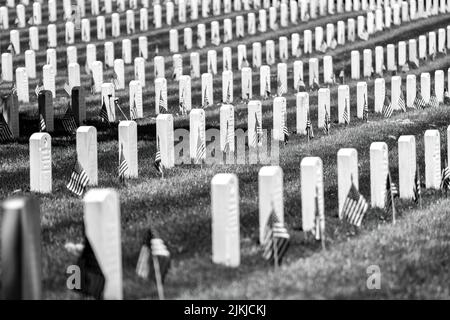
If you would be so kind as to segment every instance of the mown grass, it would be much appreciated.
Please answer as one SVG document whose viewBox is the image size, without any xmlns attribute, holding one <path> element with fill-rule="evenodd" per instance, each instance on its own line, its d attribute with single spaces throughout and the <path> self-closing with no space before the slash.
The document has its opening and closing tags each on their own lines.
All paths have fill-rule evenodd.
<svg viewBox="0 0 450 320">
<path fill-rule="evenodd" d="M 431 110 L 418 110 L 396 115 L 389 121 L 371 113 L 369 123 L 364 123 L 355 119 L 346 127 L 333 125 L 331 135 L 326 137 L 316 131 L 317 138 L 307 145 L 304 137 L 293 135 L 288 145 L 281 150 L 281 164 L 284 171 L 284 191 L 286 223 L 292 236 L 292 244 L 282 273 L 274 274 L 272 268 L 261 258 L 261 251 L 256 241 L 258 228 L 257 175 L 261 165 L 229 166 L 217 165 L 201 168 L 190 165 L 177 166 L 166 173 L 166 179 L 161 180 L 153 168 L 155 127 L 154 121 L 148 118 L 154 111 L 146 109 L 147 120 L 139 121 L 139 178 L 128 181 L 123 187 L 117 179 L 117 131 L 114 126 L 109 128 L 91 120 L 99 129 L 98 141 L 99 187 L 114 187 L 120 192 L 125 299 L 156 298 L 154 286 L 137 278 L 134 271 L 144 230 L 152 222 L 160 232 L 173 256 L 173 264 L 166 283 L 166 295 L 170 298 L 239 298 L 392 297 L 445 297 L 449 291 L 432 291 L 433 285 L 422 293 L 410 285 L 416 281 L 435 283 L 446 279 L 445 270 L 446 255 L 435 257 L 432 253 L 447 248 L 440 229 L 424 222 L 424 231 L 429 233 L 434 245 L 433 250 L 427 251 L 419 235 L 414 240 L 412 227 L 403 233 L 393 233 L 404 224 L 409 225 L 409 210 L 415 207 L 409 201 L 402 201 L 398 207 L 401 218 L 394 230 L 379 210 L 372 210 L 365 221 L 362 231 L 355 235 L 337 219 L 337 195 L 336 154 L 340 147 L 352 147 L 358 150 L 361 192 L 370 200 L 369 167 L 369 146 L 372 141 L 386 141 L 389 146 L 390 168 L 396 182 L 398 169 L 396 142 L 399 135 L 416 134 L 418 159 L 424 177 L 423 134 L 426 129 L 437 128 L 441 131 L 443 159 L 446 154 L 445 131 L 450 119 L 447 106 Z M 65 187 L 75 158 L 74 138 L 55 133 L 52 140 L 53 172 L 53 194 L 41 196 L 43 262 L 45 297 L 58 299 L 77 298 L 65 286 L 67 267 L 77 260 L 63 249 L 67 241 L 82 241 L 82 201 L 72 196 Z M 240 193 L 242 265 L 236 270 L 211 264 L 210 180 L 218 172 L 235 172 L 239 177 Z M 320 244 L 306 238 L 299 229 L 301 219 L 300 180 L 300 160 L 306 156 L 320 156 L 324 162 L 325 198 L 327 225 L 327 251 L 321 253 Z M 29 194 L 28 135 L 17 142 L 0 146 L 1 179 L 0 200 L 15 192 Z M 389 272 L 388 285 L 377 295 L 363 290 L 366 264 L 372 260 L 363 260 L 365 252 L 382 252 L 382 273 L 386 265 L 398 265 L 400 249 L 396 245 L 404 242 L 411 255 L 429 257 L 428 263 L 409 264 L 408 277 L 399 265 L 395 271 Z M 422 33 L 418 28 L 408 35 L 401 26 L 395 33 L 375 36 L 366 46 L 372 46 L 383 41 L 394 41 Z M 418 69 L 414 73 L 449 67 L 450 62 L 446 57 Z M 413 26 L 435 29 L 446 21 L 438 16 L 435 21 L 430 20 L 415 22 Z M 243 104 L 238 104 L 236 119 L 238 127 L 246 128 L 247 115 Z M 295 128 L 293 93 L 291 87 L 288 96 L 289 128 Z M 272 100 L 264 102 L 264 128 L 271 128 Z M 340 58 L 334 58 L 337 66 L 348 66 L 347 46 L 336 50 Z M 427 209 L 440 197 L 440 193 L 427 190 L 424 204 Z M 36 105 L 21 106 L 21 120 L 32 118 Z M 217 107 L 207 111 L 208 126 L 217 127 Z M 311 92 L 311 116 L 315 124 L 316 94 Z M 187 117 L 176 117 L 175 127 L 187 127 Z M 337 108 L 336 90 L 333 86 L 331 104 L 334 116 Z M 26 133 L 34 131 L 31 120 L 22 123 Z M 88 105 L 92 115 L 97 108 L 93 99 Z M 340 266 L 345 276 L 341 280 L 336 273 Z M 359 42 L 349 48 L 363 48 L 365 43 Z M 326 280 L 336 289 L 326 289 Z M 54 107 L 61 108 L 62 101 L 57 100 Z M 350 258 L 350 264 L 339 256 L 342 250 L 342 257 Z M 356 106 L 352 103 L 352 114 L 356 114 Z M 321 18 L 320 25 L 324 24 L 327 19 Z M 390 80 L 386 77 L 388 91 Z M 235 83 L 235 93 L 240 85 Z M 197 81 L 193 89 L 200 87 Z M 377 247 L 378 242 L 386 245 Z M 215 91 L 215 97 L 222 95 Z"/>
</svg>

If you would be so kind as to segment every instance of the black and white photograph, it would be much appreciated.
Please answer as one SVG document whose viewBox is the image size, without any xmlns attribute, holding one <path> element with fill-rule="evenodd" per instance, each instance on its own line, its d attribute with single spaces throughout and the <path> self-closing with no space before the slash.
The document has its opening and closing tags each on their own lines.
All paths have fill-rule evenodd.
<svg viewBox="0 0 450 320">
<path fill-rule="evenodd" d="M 181 303 L 169 311 L 176 318 L 270 318 L 277 314 L 270 304 L 280 300 L 450 300 L 450 0 L 0 0 L 0 300 L 151 300 L 156 309 L 168 300 Z"/>
</svg>

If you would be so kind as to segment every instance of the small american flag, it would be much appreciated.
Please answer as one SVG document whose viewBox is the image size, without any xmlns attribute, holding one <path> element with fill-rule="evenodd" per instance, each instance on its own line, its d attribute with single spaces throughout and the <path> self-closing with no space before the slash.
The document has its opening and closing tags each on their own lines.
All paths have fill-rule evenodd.
<svg viewBox="0 0 450 320">
<path fill-rule="evenodd" d="M 205 157 L 206 155 L 205 143 L 204 145 L 203 140 L 201 136 L 201 132 L 200 127 L 198 129 L 197 148 L 195 163 L 199 164 L 199 162 L 200 164 Z"/>
<path fill-rule="evenodd" d="M 163 96 L 163 89 L 161 88 L 159 92 L 159 103 L 160 113 L 162 109 L 164 109 L 166 113 L 168 111 L 166 103 Z"/>
<path fill-rule="evenodd" d="M 435 95 L 431 95 L 428 105 L 431 107 L 435 108 L 439 106 L 439 102 L 438 102 L 436 97 Z"/>
<path fill-rule="evenodd" d="M 290 236 L 286 228 L 282 222 L 278 219 L 272 204 L 272 209 L 265 228 L 263 246 L 264 250 L 263 255 L 264 259 L 272 262 L 273 261 L 277 266 L 281 264 L 282 260 L 288 249 L 290 241 Z"/>
<path fill-rule="evenodd" d="M 234 134 L 232 130 L 231 131 L 230 121 L 232 120 L 231 117 L 227 120 L 226 129 L 226 139 L 224 148 L 223 152 L 226 153 L 230 152 L 231 151 L 231 147 L 232 143 L 234 146 Z"/>
<path fill-rule="evenodd" d="M 287 125 L 287 112 L 285 109 L 283 117 L 283 124 L 282 130 L 283 132 L 284 142 L 286 145 L 289 140 L 289 133 Z"/>
<path fill-rule="evenodd" d="M 81 196 L 84 192 L 89 182 L 89 179 L 85 171 L 82 167 L 78 160 L 77 160 L 74 166 L 67 188 L 72 192 L 79 196 Z"/>
<path fill-rule="evenodd" d="M 229 81 L 228 84 L 226 95 L 225 101 L 224 103 L 230 104 L 232 102 L 231 99 L 230 83 Z"/>
<path fill-rule="evenodd" d="M 71 96 L 72 92 L 71 88 L 67 82 L 65 82 L 64 85 L 64 89 L 66 93 L 69 97 Z"/>
<path fill-rule="evenodd" d="M 313 138 L 314 138 L 314 136 L 312 124 L 310 118 L 309 112 L 308 110 L 307 117 L 306 126 L 306 130 L 308 141 Z"/>
<path fill-rule="evenodd" d="M 320 46 L 319 51 L 323 53 L 325 53 L 326 52 L 328 48 L 327 44 L 325 40 L 323 40 L 321 45 Z"/>
<path fill-rule="evenodd" d="M 119 165 L 118 169 L 119 173 L 119 178 L 121 182 L 124 182 L 126 177 L 126 174 L 129 169 L 128 165 L 123 153 L 123 144 L 121 144 L 121 146 L 119 158 Z"/>
<path fill-rule="evenodd" d="M 40 112 L 39 117 L 39 124 L 40 132 L 45 132 L 47 129 L 45 120 L 43 115 Z"/>
<path fill-rule="evenodd" d="M 306 91 L 306 87 L 304 82 L 302 78 L 300 76 L 298 83 L 298 89 L 297 87 L 298 92 L 304 92 Z"/>
<path fill-rule="evenodd" d="M 369 39 L 369 35 L 367 31 L 366 30 L 362 30 L 360 34 L 359 35 L 360 39 L 366 41 Z"/>
<path fill-rule="evenodd" d="M 186 114 L 186 108 L 184 98 L 184 87 L 183 89 L 180 97 L 179 106 L 179 107 L 181 114 Z"/>
<path fill-rule="evenodd" d="M 417 109 L 423 109 L 425 108 L 427 104 L 423 98 L 422 97 L 420 93 L 417 93 L 415 99 L 413 103 L 413 107 Z"/>
<path fill-rule="evenodd" d="M 136 273 L 140 278 L 149 279 L 149 276 L 156 284 L 158 281 L 158 277 L 161 276 L 161 282 L 163 282 L 169 270 L 171 261 L 170 254 L 164 242 L 153 227 L 150 227 L 145 236 L 140 252 L 136 268 Z"/>
<path fill-rule="evenodd" d="M 163 168 L 164 168 L 162 164 L 161 159 L 160 144 L 159 137 L 157 137 L 157 148 L 154 162 L 154 166 L 159 173 L 163 174 Z"/>
<path fill-rule="evenodd" d="M 395 203 L 394 198 L 398 196 L 398 190 L 396 186 L 391 180 L 391 176 L 389 172 L 388 173 L 386 179 L 385 203 L 384 210 L 386 214 L 389 214 L 395 212 Z"/>
<path fill-rule="evenodd" d="M 111 81 L 113 84 L 116 90 L 118 90 L 119 86 L 119 78 L 117 73 L 115 69 L 113 69 L 113 73 Z"/>
<path fill-rule="evenodd" d="M 66 111 L 62 119 L 62 123 L 64 130 L 68 133 L 72 134 L 76 132 L 77 128 L 77 126 L 74 115 L 71 108 L 69 103 L 68 102 Z"/>
<path fill-rule="evenodd" d="M 398 105 L 400 109 L 404 112 L 406 112 L 406 104 L 404 99 L 404 95 L 402 91 L 401 93 L 398 100 Z"/>
<path fill-rule="evenodd" d="M 315 215 L 313 232 L 316 240 L 324 240 L 325 236 L 325 215 L 323 211 L 319 206 L 318 188 L 316 186 L 315 203 Z"/>
<path fill-rule="evenodd" d="M 344 202 L 342 210 L 342 217 L 347 220 L 351 224 L 360 227 L 363 219 L 369 207 L 367 201 L 357 189 L 353 182 L 352 178 L 350 190 Z"/>
<path fill-rule="evenodd" d="M 10 42 L 8 46 L 7 51 L 8 51 L 12 54 L 11 55 L 15 56 L 16 55 L 16 51 L 14 46 L 12 42 Z"/>
<path fill-rule="evenodd" d="M 103 122 L 108 122 L 109 124 L 109 119 L 107 110 L 105 101 L 103 97 L 102 98 L 102 104 L 101 109 L 99 115 Z"/>
<path fill-rule="evenodd" d="M 364 102 L 363 115 L 363 120 L 367 122 L 368 120 L 368 112 L 369 114 L 368 106 L 367 97 L 365 94 L 364 98 Z"/>
<path fill-rule="evenodd" d="M 263 98 L 267 99 L 270 98 L 271 93 L 270 90 L 269 76 L 267 76 L 266 79 L 265 93 L 265 97 Z"/>
<path fill-rule="evenodd" d="M 326 105 L 324 105 L 325 112 L 324 119 L 324 126 L 323 130 L 324 134 L 329 135 L 331 123 L 329 113 L 328 113 Z"/>
<path fill-rule="evenodd" d="M 339 74 L 339 78 L 341 79 L 341 84 L 344 84 L 345 82 L 345 71 L 343 70 L 341 70 Z"/>
<path fill-rule="evenodd" d="M 421 197 L 421 181 L 420 176 L 419 167 L 417 164 L 417 169 L 415 173 L 413 189 L 413 200 L 417 205 L 420 201 Z"/>
<path fill-rule="evenodd" d="M 133 101 L 132 105 L 130 109 L 131 117 L 132 120 L 138 119 L 138 115 L 136 101 L 136 95 L 133 96 Z"/>
<path fill-rule="evenodd" d="M 203 107 L 204 109 L 208 107 L 209 105 L 208 94 L 207 90 L 207 86 L 205 86 L 204 95 L 203 103 Z"/>
<path fill-rule="evenodd" d="M 40 85 L 38 84 L 35 89 L 35 92 L 36 96 L 39 96 L 40 93 L 45 90 L 44 86 L 43 84 Z M 42 83 L 42 81 L 40 82 Z"/>
<path fill-rule="evenodd" d="M 385 96 L 385 98 L 382 111 L 384 117 L 386 118 L 390 118 L 392 116 L 393 112 L 392 104 L 387 96 Z"/>
<path fill-rule="evenodd" d="M 441 183 L 440 187 L 441 191 L 443 191 L 447 192 L 448 188 L 449 190 L 450 182 L 450 169 L 447 165 L 445 167 L 442 171 L 441 179 Z"/>
<path fill-rule="evenodd" d="M 283 94 L 287 92 L 286 87 L 281 80 L 279 76 L 277 80 L 278 88 L 278 96 L 282 96 Z"/>
<path fill-rule="evenodd" d="M 0 142 L 5 142 L 13 140 L 13 135 L 10 129 L 8 124 L 5 119 L 3 115 L 3 113 L 0 109 Z"/>
<path fill-rule="evenodd" d="M 252 146 L 256 148 L 257 146 L 261 146 L 262 144 L 262 136 L 263 132 L 261 123 L 258 119 L 258 115 L 255 111 L 255 121 L 254 134 Z"/>
<path fill-rule="evenodd" d="M 350 120 L 349 113 L 348 107 L 349 109 L 348 99 L 345 99 L 345 105 L 343 115 L 343 120 L 345 125 L 348 125 Z"/>
</svg>

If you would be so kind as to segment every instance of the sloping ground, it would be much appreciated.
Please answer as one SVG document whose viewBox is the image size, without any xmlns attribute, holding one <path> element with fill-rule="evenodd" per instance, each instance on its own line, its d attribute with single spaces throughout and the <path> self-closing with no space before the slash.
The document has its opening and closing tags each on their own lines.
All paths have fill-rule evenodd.
<svg viewBox="0 0 450 320">
<path fill-rule="evenodd" d="M 357 236 L 328 250 L 318 252 L 308 257 L 298 259 L 276 271 L 265 272 L 259 271 L 246 278 L 210 287 L 200 287 L 191 292 L 181 294 L 176 298 L 187 299 L 341 299 L 376 299 L 380 298 L 403 299 L 450 299 L 450 273 L 448 269 L 450 262 L 450 212 L 448 208 L 450 199 L 434 199 L 435 203 L 422 210 L 416 209 L 404 213 L 395 225 L 388 223 L 371 232 L 363 231 Z M 369 276 L 366 269 L 372 265 L 377 265 L 380 269 L 380 289 L 368 289 L 366 283 Z"/>
</svg>

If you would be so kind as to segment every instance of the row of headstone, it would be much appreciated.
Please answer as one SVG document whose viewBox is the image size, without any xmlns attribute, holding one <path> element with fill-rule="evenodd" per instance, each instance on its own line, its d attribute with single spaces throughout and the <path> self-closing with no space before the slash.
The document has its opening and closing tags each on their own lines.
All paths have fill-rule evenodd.
<svg viewBox="0 0 450 320">
<path fill-rule="evenodd" d="M 29 25 L 33 25 L 38 26 L 44 24 L 44 19 L 51 23 L 58 22 L 57 4 L 55 0 L 48 1 L 48 15 L 46 20 L 43 16 L 43 12 L 41 2 L 34 2 L 31 16 L 27 21 L 25 5 L 21 4 L 16 5 L 15 16 L 16 16 L 15 25 L 19 28 L 23 28 Z M 95 17 L 97 21 L 97 28 L 106 29 L 105 16 L 100 14 L 98 0 L 92 1 L 92 17 L 86 19 L 84 0 L 78 0 L 76 5 L 73 6 L 69 5 L 64 7 L 64 14 L 59 16 L 72 23 L 81 24 L 81 29 L 87 28 L 88 33 L 91 19 Z M 199 0 L 182 0 L 175 3 L 168 0 L 165 4 L 165 21 L 168 26 L 173 25 L 176 19 L 180 23 L 185 23 L 189 20 L 197 20 L 199 17 L 199 9 L 198 11 Z M 123 0 L 117 1 L 117 12 L 113 12 L 110 5 L 105 2 L 104 9 L 104 13 L 110 15 L 113 30 L 117 27 L 120 29 L 120 13 L 125 12 L 127 31 L 134 32 L 135 24 L 135 17 L 137 6 L 130 6 L 127 11 Z M 149 12 L 148 5 L 143 6 L 139 9 L 140 31 L 148 31 Z M 155 28 L 161 28 L 163 19 L 163 9 L 160 3 L 153 4 L 153 22 Z M 0 24 L 4 30 L 9 29 L 9 10 L 5 5 L 0 8 Z M 209 0 L 203 0 L 202 7 L 202 15 L 205 19 L 210 16 Z M 234 11 L 241 11 L 241 1 L 235 1 Z M 221 14 L 220 9 L 220 2 L 218 2 L 219 6 L 219 10 L 214 10 L 212 15 L 217 16 Z M 244 10 L 251 10 L 250 6 L 246 4 Z M 231 10 L 226 9 L 224 14 L 229 14 Z M 187 4 L 191 9 L 188 16 Z M 175 15 L 175 8 L 177 11 Z"/>
<path fill-rule="evenodd" d="M 52 164 L 51 138 L 50 134 L 46 132 L 33 133 L 30 139 L 30 190 L 34 192 L 45 193 L 52 193 Z M 88 177 L 90 186 L 96 186 L 98 182 L 98 166 L 97 143 L 97 131 L 95 127 L 91 126 L 79 126 L 76 132 L 76 157 L 75 161 L 78 161 Z M 118 126 L 118 146 L 119 152 L 124 158 L 128 165 L 123 175 L 127 178 L 136 178 L 138 174 L 137 126 L 136 122 L 132 121 L 121 121 Z M 162 147 L 165 147 L 169 140 L 162 139 Z M 164 163 L 170 167 L 166 156 L 163 156 Z M 166 134 L 160 133 L 160 135 L 166 138 Z"/>
<path fill-rule="evenodd" d="M 211 183 L 212 235 L 212 259 L 214 263 L 221 264 L 231 267 L 238 267 L 240 263 L 240 237 L 239 190 L 238 179 L 235 174 L 226 174 L 222 173 L 214 176 Z M 304 157 L 300 165 L 301 185 L 308 188 L 301 188 L 302 218 L 302 232 L 310 232 L 316 228 L 317 216 L 324 216 L 324 193 L 323 164 L 321 159 L 317 157 Z M 259 204 L 259 242 L 264 243 L 264 231 L 270 215 L 274 212 L 279 222 L 284 223 L 283 170 L 277 166 L 267 166 L 260 169 L 258 182 Z M 371 206 L 375 208 L 384 208 L 386 199 L 386 183 L 389 172 L 389 164 L 388 147 L 385 142 L 373 142 L 370 147 L 370 180 Z M 398 142 L 399 194 L 400 198 L 409 200 L 414 198 L 414 192 L 417 176 L 416 142 L 415 136 L 399 136 Z M 339 218 L 343 218 L 342 213 L 345 201 L 353 184 L 357 191 L 359 187 L 358 151 L 352 148 L 339 149 L 337 156 L 338 202 Z M 440 136 L 438 130 L 427 130 L 424 135 L 425 167 L 425 182 L 426 188 L 439 189 L 441 182 L 441 171 Z M 450 125 L 446 132 L 450 135 Z"/>
<path fill-rule="evenodd" d="M 345 37 L 339 36 L 339 30 L 345 31 L 345 27 L 338 21 L 338 40 L 335 39 L 334 25 L 328 23 L 326 39 L 324 39 L 322 27 L 315 27 L 315 50 L 324 51 L 323 46 L 330 47 L 345 43 Z M 429 47 L 428 54 L 446 51 L 446 30 L 441 27 L 438 31 L 438 43 L 436 49 L 436 32 L 429 32 Z M 25 56 L 27 71 L 32 79 L 35 74 L 35 55 L 33 51 L 27 49 Z M 132 60 L 132 48 L 130 39 L 123 39 L 122 44 L 122 57 L 125 63 L 130 64 Z M 112 67 L 114 60 L 114 42 L 105 42 L 105 65 Z M 281 61 L 289 58 L 288 40 L 285 36 L 279 38 L 279 54 Z M 273 40 L 266 40 L 266 60 L 269 65 L 275 62 L 275 46 Z M 295 33 L 291 35 L 292 55 L 297 56 L 301 54 L 299 34 Z M 253 57 L 252 65 L 259 66 L 261 59 L 261 47 L 260 43 L 254 43 L 252 47 Z M 304 30 L 304 53 L 312 53 L 312 34 L 310 30 Z M 143 35 L 139 40 L 139 57 L 148 58 L 147 38 Z M 20 53 L 20 43 L 17 30 L 13 30 L 10 37 L 14 53 Z M 419 59 L 427 58 L 426 38 L 422 35 L 419 39 Z M 379 73 L 383 67 L 380 47 L 375 49 L 375 72 Z M 67 51 L 67 63 L 77 62 L 77 50 L 75 46 L 68 46 Z M 47 51 L 47 61 L 54 66 L 55 73 L 57 72 L 56 59 L 56 50 L 50 47 Z M 245 45 L 238 45 L 238 54 L 241 58 L 237 66 L 242 67 L 243 62 L 247 61 Z M 399 63 L 402 64 L 406 58 L 406 43 L 399 41 Z M 171 33 L 171 51 L 178 52 L 178 37 L 177 30 Z M 92 44 L 87 46 L 86 53 L 88 63 L 95 60 L 96 51 Z M 388 52 L 387 56 L 388 70 L 392 70 L 396 65 L 392 58 L 393 45 L 388 46 Z M 359 53 L 354 52 L 351 57 L 356 70 L 352 74 L 353 78 L 359 77 L 358 65 Z M 409 43 L 410 47 L 410 59 L 416 59 L 416 42 L 412 38 Z M 9 69 L 13 59 L 11 53 L 4 53 L 4 68 Z M 35 50 L 39 49 L 38 39 L 37 35 L 31 37 L 31 47 Z M 228 54 L 225 61 L 231 60 L 231 52 L 227 47 L 224 51 L 224 56 Z M 370 63 L 371 57 L 371 52 L 368 48 L 363 55 Z M 192 48 L 192 36 L 190 41 L 184 43 L 187 49 Z M 368 67 L 363 70 L 365 75 L 371 74 L 372 68 Z M 6 77 L 5 81 L 10 81 L 11 74 L 5 71 Z M 54 37 L 49 36 L 49 43 L 52 38 L 56 38 L 56 30 L 52 30 Z M 354 41 L 354 33 L 349 32 L 349 39 Z M 355 24 L 349 19 L 349 27 Z M 450 26 L 448 26 L 447 38 L 450 34 Z M 228 66 L 223 67 L 227 69 L 231 68 L 231 61 Z M 195 54 L 190 57 L 195 62 Z M 447 48 L 450 43 L 447 39 Z M 56 41 L 52 44 L 56 46 Z"/>
</svg>

